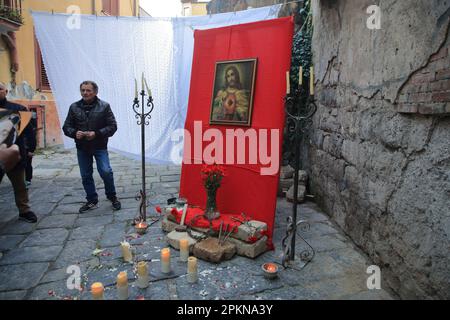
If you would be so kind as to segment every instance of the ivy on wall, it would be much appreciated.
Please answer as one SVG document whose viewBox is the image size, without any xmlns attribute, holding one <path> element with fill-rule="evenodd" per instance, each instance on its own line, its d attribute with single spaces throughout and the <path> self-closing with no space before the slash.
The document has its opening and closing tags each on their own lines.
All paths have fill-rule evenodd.
<svg viewBox="0 0 450 320">
<path fill-rule="evenodd" d="M 302 95 L 300 98 L 303 104 L 305 102 L 309 92 L 308 88 L 310 75 L 310 68 L 312 61 L 312 53 L 311 49 L 313 29 L 311 6 L 311 0 L 306 0 L 295 15 L 296 23 L 302 27 L 294 34 L 292 52 L 290 75 L 291 92 L 294 92 L 298 88 L 299 80 L 299 70 L 301 65 L 303 68 L 303 80 L 302 87 L 306 90 L 302 90 Z M 294 157 L 294 149 L 295 137 L 285 129 L 283 141 L 283 165 L 291 164 L 293 167 Z M 295 109 L 291 111 L 295 113 Z"/>
</svg>

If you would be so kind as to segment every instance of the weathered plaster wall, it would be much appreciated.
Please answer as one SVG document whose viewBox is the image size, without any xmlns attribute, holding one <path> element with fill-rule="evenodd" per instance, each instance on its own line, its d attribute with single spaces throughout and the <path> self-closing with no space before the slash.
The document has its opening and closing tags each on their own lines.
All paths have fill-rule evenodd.
<svg viewBox="0 0 450 320">
<path fill-rule="evenodd" d="M 316 195 L 321 206 L 372 259 L 382 270 L 382 282 L 389 285 L 403 298 L 450 298 L 450 159 L 450 59 L 449 52 L 450 0 L 314 0 L 313 5 L 314 37 L 313 48 L 316 82 L 316 99 L 318 107 L 304 159 L 311 176 L 311 191 Z M 382 13 L 380 30 L 370 30 L 365 26 L 370 14 L 366 14 L 367 7 L 374 4 L 379 5 Z"/>
</svg>

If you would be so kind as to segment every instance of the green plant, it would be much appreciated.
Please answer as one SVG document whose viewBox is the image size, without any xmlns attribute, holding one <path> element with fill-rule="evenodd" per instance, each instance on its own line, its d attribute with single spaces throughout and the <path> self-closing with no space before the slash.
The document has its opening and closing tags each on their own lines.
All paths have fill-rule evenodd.
<svg viewBox="0 0 450 320">
<path fill-rule="evenodd" d="M 2 7 L 0 7 L 0 16 L 1 18 L 5 18 L 12 21 L 22 24 L 24 24 L 24 21 L 22 16 L 19 10 L 12 9 L 8 7 L 4 6 Z"/>
<path fill-rule="evenodd" d="M 308 90 L 310 74 L 310 67 L 312 63 L 312 49 L 311 51 L 313 28 L 311 6 L 311 0 L 306 0 L 297 14 L 297 21 L 300 21 L 301 28 L 295 33 L 293 40 L 292 54 L 290 74 L 291 92 L 293 92 L 293 89 L 298 87 L 299 79 L 299 70 L 301 65 L 303 69 L 303 81 L 302 86 L 305 90 L 302 91 L 302 96 L 299 96 L 303 104 L 306 100 L 309 90 Z M 285 130 L 283 142 L 283 164 L 286 165 L 294 162 L 294 150 L 295 136 Z M 291 110 L 294 112 L 297 110 Z"/>
</svg>

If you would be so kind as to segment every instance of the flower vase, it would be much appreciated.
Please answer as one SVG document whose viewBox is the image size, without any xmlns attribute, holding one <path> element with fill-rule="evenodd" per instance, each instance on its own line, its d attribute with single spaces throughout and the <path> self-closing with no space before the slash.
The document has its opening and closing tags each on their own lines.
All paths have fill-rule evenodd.
<svg viewBox="0 0 450 320">
<path fill-rule="evenodd" d="M 206 218 L 210 221 L 219 218 L 220 214 L 220 213 L 216 211 L 217 207 L 216 199 L 217 189 L 217 188 L 206 189 L 207 193 L 207 199 L 205 213 Z"/>
</svg>

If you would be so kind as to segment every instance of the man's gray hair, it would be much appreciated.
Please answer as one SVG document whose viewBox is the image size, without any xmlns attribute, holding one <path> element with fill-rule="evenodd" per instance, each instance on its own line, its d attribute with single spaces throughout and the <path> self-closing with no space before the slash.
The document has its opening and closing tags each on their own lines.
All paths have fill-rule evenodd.
<svg viewBox="0 0 450 320">
<path fill-rule="evenodd" d="M 94 81 L 86 80 L 88 81 L 83 81 L 80 85 L 80 90 L 83 85 L 92 85 L 95 92 L 96 93 L 98 93 L 98 86 Z"/>
</svg>

